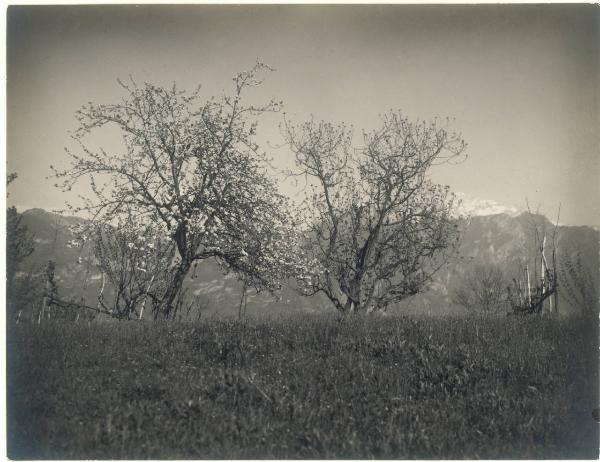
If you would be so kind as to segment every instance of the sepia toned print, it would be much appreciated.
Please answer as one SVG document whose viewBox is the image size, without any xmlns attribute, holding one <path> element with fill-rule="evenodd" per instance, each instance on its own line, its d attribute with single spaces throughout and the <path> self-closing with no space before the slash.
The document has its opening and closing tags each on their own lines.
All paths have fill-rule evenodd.
<svg viewBox="0 0 600 462">
<path fill-rule="evenodd" d="M 598 134 L 598 8 L 593 5 L 32 5 L 7 8 L 7 235 L 6 239 L 7 456 L 12 459 L 596 459 L 598 455 L 598 301 L 600 222 Z"/>
</svg>

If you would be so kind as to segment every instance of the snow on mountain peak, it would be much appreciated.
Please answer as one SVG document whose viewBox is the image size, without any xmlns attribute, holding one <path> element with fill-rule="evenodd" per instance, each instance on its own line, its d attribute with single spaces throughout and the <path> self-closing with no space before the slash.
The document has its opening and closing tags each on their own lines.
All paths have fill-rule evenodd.
<svg viewBox="0 0 600 462">
<path fill-rule="evenodd" d="M 473 216 L 479 216 L 501 214 L 501 213 L 506 214 L 512 217 L 515 217 L 524 212 L 524 209 L 511 205 L 502 204 L 496 201 L 489 199 L 482 199 L 459 192 L 455 194 L 460 201 L 459 205 L 457 208 L 457 212 L 462 215 Z"/>
</svg>

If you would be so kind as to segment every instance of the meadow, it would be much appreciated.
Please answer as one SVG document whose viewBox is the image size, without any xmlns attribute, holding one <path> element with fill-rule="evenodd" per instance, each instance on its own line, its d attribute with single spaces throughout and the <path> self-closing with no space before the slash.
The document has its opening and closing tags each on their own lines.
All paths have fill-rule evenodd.
<svg viewBox="0 0 600 462">
<path fill-rule="evenodd" d="M 275 458 L 279 459 L 382 458 L 598 458 L 598 425 L 591 416 L 598 403 L 598 319 L 527 317 L 458 317 L 356 316 L 341 321 L 328 315 L 296 315 L 274 319 L 250 319 L 245 324 L 218 318 L 182 323 L 104 322 L 10 326 L 7 361 L 8 455 L 10 459 L 92 459 Z"/>
</svg>

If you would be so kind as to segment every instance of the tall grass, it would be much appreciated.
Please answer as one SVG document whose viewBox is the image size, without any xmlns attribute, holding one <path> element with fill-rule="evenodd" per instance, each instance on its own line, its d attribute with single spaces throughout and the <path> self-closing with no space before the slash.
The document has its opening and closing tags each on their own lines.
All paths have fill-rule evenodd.
<svg viewBox="0 0 600 462">
<path fill-rule="evenodd" d="M 598 346 L 597 323 L 578 319 L 451 317 L 356 317 L 339 322 L 334 316 L 302 316 L 252 320 L 245 325 L 216 319 L 187 324 L 115 323 L 72 325 L 15 326 L 8 340 L 8 448 L 10 458 L 390 458 L 598 458 L 598 427 L 591 414 L 598 401 Z"/>
</svg>

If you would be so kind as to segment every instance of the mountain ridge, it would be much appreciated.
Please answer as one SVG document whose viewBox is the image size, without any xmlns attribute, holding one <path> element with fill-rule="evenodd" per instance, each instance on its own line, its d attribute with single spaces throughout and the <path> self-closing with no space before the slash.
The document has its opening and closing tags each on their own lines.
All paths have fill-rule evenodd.
<svg viewBox="0 0 600 462">
<path fill-rule="evenodd" d="M 520 261 L 527 257 L 528 248 L 531 244 L 533 223 L 550 231 L 553 225 L 546 216 L 526 212 L 513 216 L 502 212 L 489 215 L 477 215 L 461 219 L 460 224 L 462 230 L 461 241 L 457 253 L 444 269 L 436 274 L 427 291 L 403 301 L 397 307 L 391 307 L 392 311 L 447 313 L 465 311 L 453 303 L 451 295 L 470 266 L 478 264 L 490 264 L 499 266 L 508 274 L 514 274 Z M 20 275 L 33 271 L 40 271 L 49 260 L 56 261 L 56 275 L 62 291 L 76 297 L 82 297 L 90 302 L 94 301 L 99 290 L 100 274 L 96 268 L 81 266 L 80 257 L 87 255 L 85 249 L 69 248 L 66 244 L 74 237 L 68 229 L 71 225 L 86 222 L 83 218 L 58 214 L 38 208 L 22 212 L 23 222 L 34 236 L 36 247 L 34 253 L 23 263 Z M 188 277 L 186 287 L 207 313 L 217 313 L 232 316 L 237 313 L 242 285 L 232 274 L 225 274 L 215 261 L 201 261 Z M 589 226 L 561 226 L 558 233 L 559 258 L 574 259 L 579 251 L 586 270 L 592 275 L 592 279 L 598 281 L 600 232 Z M 265 294 L 253 294 L 248 297 L 248 311 L 261 314 L 273 314 L 292 310 L 311 311 L 334 310 L 323 296 L 303 297 L 292 288 L 293 284 L 287 284 L 276 297 Z M 567 312 L 574 312 L 578 308 L 569 305 L 569 300 L 563 300 L 561 304 Z"/>
</svg>

